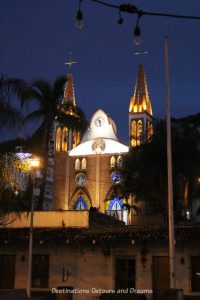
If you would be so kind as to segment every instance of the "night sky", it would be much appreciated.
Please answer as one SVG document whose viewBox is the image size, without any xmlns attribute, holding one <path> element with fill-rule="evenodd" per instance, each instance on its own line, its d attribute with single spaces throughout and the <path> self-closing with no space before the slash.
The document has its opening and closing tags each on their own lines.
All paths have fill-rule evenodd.
<svg viewBox="0 0 200 300">
<path fill-rule="evenodd" d="M 140 49 L 133 45 L 133 32 L 136 22 L 136 15 L 122 14 L 125 22 L 121 26 L 117 24 L 119 11 L 99 5 L 88 0 L 83 0 L 82 7 L 84 19 L 84 27 L 80 30 L 74 26 L 78 4 L 78 0 L 1 0 L 0 21 L 0 72 L 10 77 L 17 77 L 30 82 L 35 79 L 45 79 L 52 83 L 58 76 L 67 74 L 69 68 L 64 64 L 69 58 L 69 52 L 72 51 L 73 60 L 78 62 L 72 69 L 74 77 L 75 92 L 77 104 L 84 110 L 88 120 L 99 107 L 108 112 L 116 123 L 119 137 L 122 142 L 128 143 L 128 115 L 129 101 L 134 88 L 138 64 L 142 62 L 145 66 L 148 87 L 153 109 L 154 117 L 164 117 L 165 113 L 164 49 L 164 35 L 168 34 L 169 40 L 170 83 L 171 87 L 171 114 L 175 117 L 180 117 L 200 112 L 200 20 L 184 20 L 159 17 L 143 16 L 140 23 L 143 43 Z M 194 0 L 187 1 L 177 0 L 162 1 L 158 0 L 140 0 L 127 1 L 145 11 L 170 13 L 186 15 L 200 15 L 200 1 Z M 144 56 L 135 56 L 134 52 L 140 50 L 144 50 L 150 53 Z M 113 0 L 109 3 L 122 4 L 124 0 Z"/>
</svg>

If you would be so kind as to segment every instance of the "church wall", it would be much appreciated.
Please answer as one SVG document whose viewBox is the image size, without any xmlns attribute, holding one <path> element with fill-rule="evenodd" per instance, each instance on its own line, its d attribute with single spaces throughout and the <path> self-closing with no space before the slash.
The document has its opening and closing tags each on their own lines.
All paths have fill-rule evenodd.
<svg viewBox="0 0 200 300">
<path fill-rule="evenodd" d="M 87 156 L 87 178 L 88 178 L 86 183 L 86 187 L 88 191 L 91 198 L 93 208 L 94 207 L 98 207 L 99 205 L 97 197 L 98 191 L 96 191 L 98 181 L 96 180 L 99 178 L 96 178 L 97 172 L 96 174 L 97 161 L 95 156 Z"/>
<path fill-rule="evenodd" d="M 69 197 L 70 200 L 74 193 L 74 192 L 78 187 L 75 181 L 76 174 L 83 172 L 87 174 L 87 179 L 86 184 L 82 187 L 87 190 L 91 200 L 93 208 L 94 207 L 100 208 L 100 212 L 105 212 L 105 205 L 104 201 L 109 190 L 112 185 L 111 178 L 110 173 L 111 175 L 110 168 L 110 155 L 97 155 L 93 156 L 86 156 L 87 165 L 86 170 L 75 170 L 75 161 L 77 157 L 70 157 L 70 176 Z M 80 160 L 84 157 L 80 157 L 79 156 Z"/>
<path fill-rule="evenodd" d="M 75 162 L 76 158 L 72 157 L 69 157 L 70 165 L 70 173 L 69 171 L 70 176 L 69 181 L 69 190 L 68 197 L 67 202 L 68 200 L 68 205 L 69 205 L 71 197 L 73 196 L 75 189 L 76 191 L 77 186 L 75 180 L 76 174 L 77 174 L 82 171 L 81 170 L 77 170 L 76 172 L 75 167 Z"/>
<path fill-rule="evenodd" d="M 109 191 L 112 186 L 111 175 L 110 160 L 111 156 L 110 155 L 104 156 L 106 155 L 102 156 L 101 157 L 101 165 L 100 176 L 101 180 L 100 185 L 100 195 L 101 203 L 100 210 L 101 212 L 105 212 L 105 202 L 104 202 Z"/>
<path fill-rule="evenodd" d="M 89 194 L 91 201 L 95 200 L 95 186 L 96 168 L 96 164 L 95 157 L 86 157 L 87 163 L 87 165 L 86 170 L 82 170 L 80 167 L 80 170 L 75 170 L 75 161 L 77 157 L 70 157 L 70 177 L 69 196 L 69 200 L 70 200 L 74 193 L 76 189 L 81 188 L 83 188 L 87 190 Z M 76 184 L 75 179 L 76 175 L 81 172 L 83 172 L 87 174 L 87 180 L 85 185 L 81 187 Z M 79 157 L 80 159 L 81 161 L 83 157 Z M 92 203 L 93 207 L 94 206 L 93 202 Z"/>
<path fill-rule="evenodd" d="M 55 156 L 55 160 L 54 179 L 54 191 L 53 196 L 54 194 L 53 201 L 53 209 L 57 210 L 62 209 L 66 209 L 66 204 L 65 200 L 66 196 L 66 174 L 67 170 L 66 166 L 67 158 L 66 152 L 57 152 Z"/>
</svg>

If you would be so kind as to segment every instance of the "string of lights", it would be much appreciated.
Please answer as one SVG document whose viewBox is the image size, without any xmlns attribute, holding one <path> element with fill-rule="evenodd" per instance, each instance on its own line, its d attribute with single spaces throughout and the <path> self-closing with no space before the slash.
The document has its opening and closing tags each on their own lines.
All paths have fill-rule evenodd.
<svg viewBox="0 0 200 300">
<path fill-rule="evenodd" d="M 141 30 L 139 24 L 139 22 L 142 16 L 151 16 L 164 17 L 181 19 L 200 20 L 200 16 L 195 16 L 181 15 L 165 13 L 161 12 L 162 13 L 154 12 L 150 12 L 144 11 L 131 4 L 123 4 L 117 5 L 109 3 L 105 1 L 99 0 L 89 0 L 91 1 L 109 8 L 116 9 L 118 10 L 119 14 L 118 24 L 121 25 L 123 24 L 124 20 L 122 17 L 122 12 L 137 15 L 136 25 L 134 29 L 134 44 L 137 46 L 141 44 Z M 81 7 L 83 0 L 79 0 L 78 10 L 76 16 L 76 21 L 75 26 L 80 29 L 83 27 L 83 13 L 81 9 Z"/>
</svg>

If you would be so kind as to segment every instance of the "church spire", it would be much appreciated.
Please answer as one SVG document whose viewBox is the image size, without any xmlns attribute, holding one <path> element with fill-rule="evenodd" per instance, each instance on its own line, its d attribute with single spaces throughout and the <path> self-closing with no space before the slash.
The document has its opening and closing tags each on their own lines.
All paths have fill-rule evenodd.
<svg viewBox="0 0 200 300">
<path fill-rule="evenodd" d="M 64 90 L 64 99 L 66 103 L 69 103 L 75 106 L 76 104 L 74 88 L 73 79 L 72 73 L 68 73 L 67 76 L 67 78 Z"/>
<path fill-rule="evenodd" d="M 140 64 L 138 70 L 135 88 L 133 96 L 131 96 L 129 110 L 129 132 L 130 146 L 134 147 L 138 146 L 146 141 L 151 137 L 153 133 L 152 116 L 152 112 L 151 101 L 149 97 L 144 68 L 144 64 Z"/>
<path fill-rule="evenodd" d="M 149 97 L 144 68 L 144 64 L 140 64 L 138 68 L 138 71 L 136 83 L 135 87 L 134 94 L 135 95 L 131 96 L 129 109 L 129 113 L 140 113 L 145 112 L 152 116 L 152 112 L 151 101 Z"/>
</svg>

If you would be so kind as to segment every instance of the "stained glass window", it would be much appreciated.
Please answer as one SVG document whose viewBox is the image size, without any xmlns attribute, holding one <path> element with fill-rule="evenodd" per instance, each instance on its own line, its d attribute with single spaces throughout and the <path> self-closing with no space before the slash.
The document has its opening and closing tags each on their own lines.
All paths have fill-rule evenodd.
<svg viewBox="0 0 200 300">
<path fill-rule="evenodd" d="M 73 209 L 80 210 L 88 209 L 87 205 L 84 198 L 81 196 L 79 196 L 73 207 Z"/>
<path fill-rule="evenodd" d="M 72 198 L 70 202 L 69 209 L 76 210 L 90 209 L 91 205 L 90 199 L 89 198 L 85 192 L 81 189 L 77 191 Z"/>
</svg>

